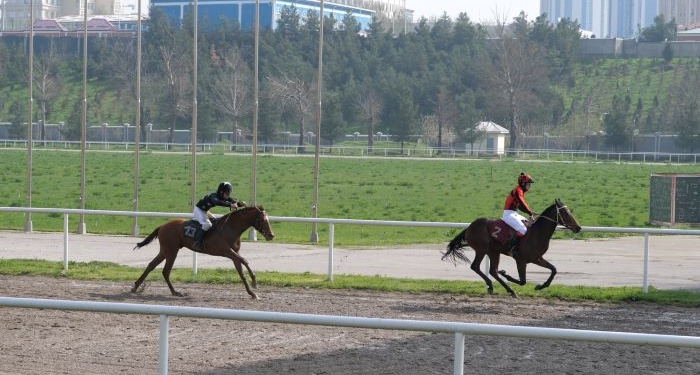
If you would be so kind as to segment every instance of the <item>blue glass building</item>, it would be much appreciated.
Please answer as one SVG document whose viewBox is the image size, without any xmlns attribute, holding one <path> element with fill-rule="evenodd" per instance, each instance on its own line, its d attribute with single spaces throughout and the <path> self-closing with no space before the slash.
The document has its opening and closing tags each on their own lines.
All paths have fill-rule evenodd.
<svg viewBox="0 0 700 375">
<path fill-rule="evenodd" d="M 208 26 L 216 28 L 221 22 L 222 18 L 238 23 L 244 31 L 254 28 L 256 0 L 203 0 L 198 2 L 198 16 L 199 22 L 205 21 Z M 276 21 L 281 11 L 284 6 L 294 6 L 301 17 L 306 15 L 309 10 L 314 10 L 317 14 L 320 10 L 320 0 L 259 0 L 260 12 L 260 25 L 262 29 L 268 28 L 275 29 Z M 324 15 L 329 18 L 332 14 L 335 19 L 340 20 L 349 12 L 353 15 L 361 26 L 361 30 L 366 30 L 371 22 L 372 17 L 375 11 L 331 2 L 324 1 Z M 160 9 L 174 20 L 181 20 L 191 12 L 194 2 L 178 0 L 152 0 L 150 5 Z"/>
</svg>

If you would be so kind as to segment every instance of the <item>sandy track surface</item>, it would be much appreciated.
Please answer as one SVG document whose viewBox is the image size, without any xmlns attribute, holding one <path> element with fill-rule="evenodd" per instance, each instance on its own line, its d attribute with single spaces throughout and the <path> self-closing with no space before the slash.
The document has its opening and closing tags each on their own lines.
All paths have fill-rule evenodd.
<svg viewBox="0 0 700 375">
<path fill-rule="evenodd" d="M 643 303 L 618 304 L 572 303 L 534 299 L 518 300 L 503 295 L 476 297 L 455 295 L 391 293 L 293 288 L 260 288 L 260 301 L 252 301 L 238 285 L 220 286 L 181 284 L 179 290 L 188 294 L 185 298 L 172 297 L 163 283 L 152 282 L 142 294 L 130 294 L 131 283 L 79 281 L 38 277 L 4 277 L 0 278 L 0 294 L 4 296 L 192 306 L 354 316 L 486 323 L 699 336 L 700 332 L 700 311 L 696 308 L 656 306 Z M 446 374 L 452 372 L 454 335 L 442 334 L 182 318 L 170 318 L 169 367 L 171 374 Z M 158 372 L 158 316 L 151 316 L 6 308 L 2 308 L 0 327 L 0 374 L 154 374 Z M 540 374 L 700 374 L 699 350 L 663 347 L 478 336 L 466 337 L 465 373 L 494 374 L 511 373 Z"/>
</svg>

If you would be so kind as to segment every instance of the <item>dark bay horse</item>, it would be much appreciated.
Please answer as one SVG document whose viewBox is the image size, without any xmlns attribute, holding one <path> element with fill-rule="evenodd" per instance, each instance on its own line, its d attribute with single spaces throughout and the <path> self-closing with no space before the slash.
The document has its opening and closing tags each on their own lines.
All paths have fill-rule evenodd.
<svg viewBox="0 0 700 375">
<path fill-rule="evenodd" d="M 582 229 L 569 209 L 557 198 L 554 204 L 550 206 L 539 215 L 520 242 L 518 255 L 514 257 L 517 267 L 519 279 L 513 278 L 504 271 L 498 271 L 499 262 L 501 254 L 509 254 L 509 250 L 501 243 L 495 240 L 493 230 L 496 219 L 478 218 L 456 236 L 448 245 L 442 259 L 450 258 L 454 261 L 460 260 L 470 263 L 462 248 L 469 246 L 475 251 L 474 259 L 471 264 L 471 269 L 484 279 L 487 285 L 489 294 L 493 294 L 492 280 L 480 270 L 480 264 L 485 256 L 489 257 L 490 263 L 489 274 L 505 288 L 514 298 L 518 295 L 499 277 L 499 273 L 509 281 L 523 286 L 526 282 L 526 267 L 529 262 L 551 270 L 549 278 L 542 284 L 535 287 L 537 291 L 549 286 L 557 272 L 555 267 L 542 257 L 549 248 L 549 243 L 557 225 L 561 225 L 577 234 Z"/>
<path fill-rule="evenodd" d="M 256 276 L 249 266 L 247 261 L 239 254 L 241 244 L 240 235 L 252 226 L 270 242 L 274 237 L 267 214 L 262 206 L 240 208 L 221 217 L 208 232 L 201 250 L 197 250 L 197 252 L 231 259 L 249 295 L 254 299 L 258 299 L 257 295 L 252 291 L 243 273 L 241 264 L 245 266 L 251 278 L 253 288 L 257 287 Z M 170 273 L 180 248 L 186 247 L 193 251 L 193 239 L 185 236 L 185 219 L 174 219 L 158 227 L 147 237 L 136 245 L 135 249 L 140 248 L 152 242 L 154 238 L 158 237 L 160 248 L 159 252 L 135 283 L 132 292 L 138 292 L 147 275 L 164 260 L 166 261 L 162 274 L 172 294 L 176 296 L 183 296 L 183 294 L 176 291 L 169 278 Z"/>
</svg>

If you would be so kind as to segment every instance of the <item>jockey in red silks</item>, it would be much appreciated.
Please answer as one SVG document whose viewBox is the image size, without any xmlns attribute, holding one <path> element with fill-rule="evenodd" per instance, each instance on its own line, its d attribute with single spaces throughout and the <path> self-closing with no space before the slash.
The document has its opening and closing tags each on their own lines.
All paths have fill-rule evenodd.
<svg viewBox="0 0 700 375">
<path fill-rule="evenodd" d="M 518 184 L 506 197 L 502 219 L 505 222 L 516 231 L 516 236 L 510 245 L 510 250 L 514 258 L 518 251 L 518 246 L 520 239 L 527 233 L 527 228 L 523 223 L 524 217 L 519 214 L 518 210 L 525 212 L 533 219 L 535 212 L 531 210 L 525 200 L 524 195 L 529 190 L 531 185 L 534 181 L 530 175 L 521 172 L 518 178 Z"/>
</svg>

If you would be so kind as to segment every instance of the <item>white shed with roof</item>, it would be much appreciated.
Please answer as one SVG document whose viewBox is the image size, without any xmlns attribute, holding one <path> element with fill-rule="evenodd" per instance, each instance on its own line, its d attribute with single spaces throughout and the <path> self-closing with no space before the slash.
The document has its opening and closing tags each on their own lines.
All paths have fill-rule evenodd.
<svg viewBox="0 0 700 375">
<path fill-rule="evenodd" d="M 482 135 L 472 144 L 466 144 L 466 150 L 479 153 L 485 153 L 499 155 L 503 155 L 505 152 L 505 148 L 506 138 L 509 133 L 509 130 L 491 121 L 483 121 L 478 123 L 474 129 Z"/>
</svg>

